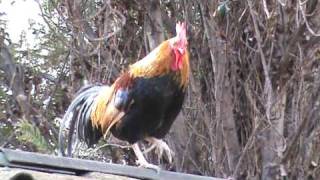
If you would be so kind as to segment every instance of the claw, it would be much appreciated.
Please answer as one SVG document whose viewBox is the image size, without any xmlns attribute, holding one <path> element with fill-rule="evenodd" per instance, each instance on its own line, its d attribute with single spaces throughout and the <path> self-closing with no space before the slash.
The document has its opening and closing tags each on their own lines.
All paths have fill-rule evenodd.
<svg viewBox="0 0 320 180">
<path fill-rule="evenodd" d="M 138 158 L 137 163 L 138 165 L 139 163 L 139 167 L 142 167 L 155 170 L 159 175 L 161 168 L 153 164 L 148 163 L 144 157 L 142 152 L 139 147 L 137 143 L 136 143 L 132 145 L 133 150 L 137 157 Z"/>
<path fill-rule="evenodd" d="M 169 163 L 171 164 L 173 159 L 172 156 L 173 152 L 172 151 L 167 144 L 167 143 L 162 140 L 151 137 L 146 139 L 146 140 L 152 144 L 151 147 L 144 151 L 144 153 L 146 153 L 150 151 L 155 148 L 156 148 L 155 153 L 158 155 L 159 161 L 162 156 L 164 151 Z"/>
<path fill-rule="evenodd" d="M 159 166 L 149 163 L 145 161 L 146 162 L 140 162 L 138 159 L 137 163 L 139 164 L 139 167 L 141 167 L 154 170 L 159 174 L 161 169 Z"/>
<path fill-rule="evenodd" d="M 148 153 L 154 149 L 155 149 L 157 144 L 153 143 L 155 144 L 151 144 L 151 146 L 143 151 L 143 154 L 147 154 Z"/>
</svg>

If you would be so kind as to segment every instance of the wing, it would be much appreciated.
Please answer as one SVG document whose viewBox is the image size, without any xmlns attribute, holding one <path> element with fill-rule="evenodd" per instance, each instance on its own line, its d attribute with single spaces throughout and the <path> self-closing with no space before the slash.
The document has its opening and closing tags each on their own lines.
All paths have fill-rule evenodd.
<svg viewBox="0 0 320 180">
<path fill-rule="evenodd" d="M 96 98 L 94 110 L 91 115 L 92 123 L 96 128 L 100 128 L 105 136 L 106 136 L 112 126 L 120 120 L 124 115 L 132 103 L 131 90 L 132 83 L 132 79 L 129 75 L 129 73 L 124 73 L 118 78 L 108 91 L 105 91 L 97 96 Z"/>
</svg>

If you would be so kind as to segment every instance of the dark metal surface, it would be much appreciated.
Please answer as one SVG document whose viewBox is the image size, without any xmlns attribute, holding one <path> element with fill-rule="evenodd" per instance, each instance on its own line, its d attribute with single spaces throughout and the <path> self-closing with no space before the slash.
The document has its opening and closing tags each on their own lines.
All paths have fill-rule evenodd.
<svg viewBox="0 0 320 180">
<path fill-rule="evenodd" d="M 50 172 L 70 174 L 80 175 L 89 172 L 98 172 L 110 174 L 119 175 L 136 178 L 143 179 L 159 179 L 192 180 L 222 180 L 221 178 L 217 178 L 202 176 L 180 173 L 173 172 L 162 170 L 158 174 L 154 170 L 130 166 L 122 165 L 105 163 L 96 161 L 79 159 L 46 155 L 42 154 L 21 151 L 5 149 L 0 149 L 0 166 L 12 167 L 16 167 L 46 172 Z"/>
</svg>

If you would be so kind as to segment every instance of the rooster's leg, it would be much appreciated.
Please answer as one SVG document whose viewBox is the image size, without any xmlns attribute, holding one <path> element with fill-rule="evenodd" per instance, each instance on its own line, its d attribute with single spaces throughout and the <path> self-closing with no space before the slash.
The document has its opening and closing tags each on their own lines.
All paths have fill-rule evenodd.
<svg viewBox="0 0 320 180">
<path fill-rule="evenodd" d="M 138 161 L 137 161 L 141 168 L 142 167 L 156 170 L 158 174 L 160 172 L 160 168 L 157 166 L 153 164 L 148 163 L 144 157 L 142 152 L 139 147 L 138 143 L 134 143 L 132 146 L 132 148 L 134 152 L 138 159 Z"/>
<path fill-rule="evenodd" d="M 160 139 L 158 139 L 153 137 L 149 137 L 144 140 L 149 141 L 147 142 L 151 143 L 151 146 L 143 152 L 146 153 L 147 153 L 155 148 L 156 148 L 156 155 L 157 153 L 159 160 L 162 156 L 163 152 L 165 152 L 165 156 L 166 154 L 168 160 L 171 165 L 172 161 L 172 151 L 167 144 L 167 143 Z"/>
</svg>

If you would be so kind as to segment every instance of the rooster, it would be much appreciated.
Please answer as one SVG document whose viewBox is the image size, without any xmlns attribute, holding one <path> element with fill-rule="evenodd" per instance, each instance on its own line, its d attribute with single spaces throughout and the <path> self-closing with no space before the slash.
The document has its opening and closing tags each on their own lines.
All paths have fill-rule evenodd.
<svg viewBox="0 0 320 180">
<path fill-rule="evenodd" d="M 169 130 L 181 109 L 184 99 L 189 79 L 189 56 L 187 48 L 188 44 L 186 34 L 186 23 L 176 23 L 176 36 L 163 42 L 145 57 L 132 65 L 124 72 L 119 76 L 111 86 L 101 85 L 93 85 L 82 88 L 78 93 L 68 108 L 62 120 L 60 127 L 59 139 L 60 153 L 65 156 L 64 143 L 64 130 L 68 125 L 67 155 L 71 157 L 73 134 L 76 132 L 78 139 L 90 146 L 96 144 L 102 136 L 106 136 L 110 132 L 118 139 L 129 142 L 137 158 L 137 163 L 143 167 L 159 170 L 158 166 L 147 162 L 138 144 L 139 141 L 145 140 L 151 144 L 147 151 L 155 148 L 160 158 L 165 153 L 170 164 L 172 161 L 172 152 L 166 143 L 162 140 Z"/>
</svg>

